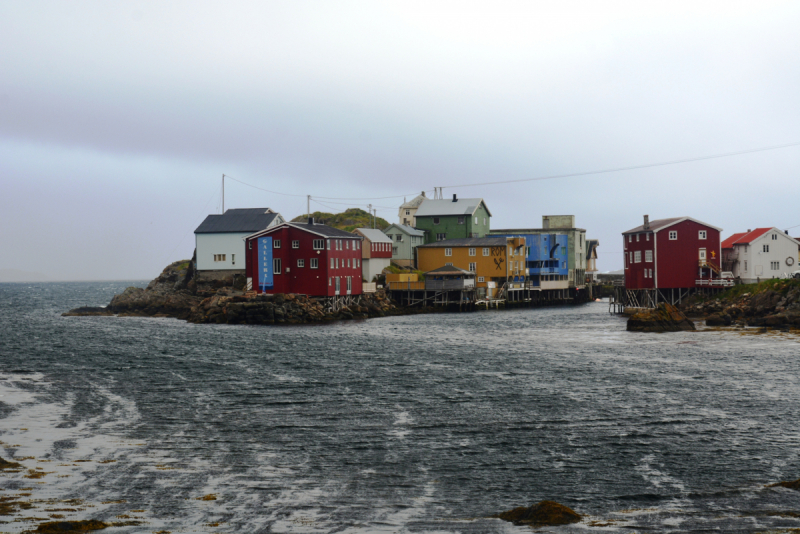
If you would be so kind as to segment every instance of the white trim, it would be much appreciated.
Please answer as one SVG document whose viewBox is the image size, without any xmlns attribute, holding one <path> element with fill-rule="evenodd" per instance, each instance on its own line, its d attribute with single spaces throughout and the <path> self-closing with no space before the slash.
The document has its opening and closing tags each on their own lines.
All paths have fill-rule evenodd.
<svg viewBox="0 0 800 534">
<path fill-rule="evenodd" d="M 665 229 L 688 220 L 696 223 L 703 226 L 714 229 L 722 233 L 722 228 L 717 227 L 690 217 L 682 217 L 673 222 L 659 228 L 655 230 L 648 230 L 655 234 Z M 644 231 L 638 228 L 621 233 L 624 235 L 630 235 L 639 232 Z M 651 221 L 650 223 L 652 227 L 652 224 L 657 221 Z"/>
<path fill-rule="evenodd" d="M 655 274 L 654 281 L 654 288 L 658 288 L 658 273 L 657 269 L 658 265 L 657 256 L 657 235 L 655 232 L 653 233 L 654 237 L 653 253 L 654 259 L 654 270 Z"/>
<path fill-rule="evenodd" d="M 245 240 L 265 235 L 284 227 L 290 227 L 310 233 L 321 237 L 325 239 L 350 239 L 361 240 L 361 237 L 356 235 L 346 236 L 331 236 L 312 231 L 305 226 L 301 226 L 289 223 L 283 223 L 283 224 L 254 233 L 243 237 L 242 239 Z"/>
</svg>

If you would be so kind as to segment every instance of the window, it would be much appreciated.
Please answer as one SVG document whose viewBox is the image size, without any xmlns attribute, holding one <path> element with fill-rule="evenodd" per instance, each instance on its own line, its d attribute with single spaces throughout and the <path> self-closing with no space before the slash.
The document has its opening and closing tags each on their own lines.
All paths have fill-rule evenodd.
<svg viewBox="0 0 800 534">
<path fill-rule="evenodd" d="M 763 247 L 763 252 L 769 252 L 769 246 L 768 244 L 764 244 Z"/>
<path fill-rule="evenodd" d="M 560 246 L 561 254 L 562 255 L 566 255 L 566 248 L 562 246 L 561 248 Z"/>
<path fill-rule="evenodd" d="M 312 245 L 314 250 L 322 250 L 324 247 L 324 240 L 320 239 L 314 239 Z"/>
<path fill-rule="evenodd" d="M 274 258 L 273 261 L 273 268 L 274 274 L 281 274 L 282 270 L 281 263 L 281 258 Z"/>
<path fill-rule="evenodd" d="M 335 268 L 338 269 L 339 267 L 339 258 L 335 258 Z"/>
<path fill-rule="evenodd" d="M 641 251 L 635 251 L 634 254 L 634 263 L 638 263 L 641 262 Z"/>
<path fill-rule="evenodd" d="M 652 250 L 646 250 L 645 253 L 645 262 L 652 262 L 653 260 L 653 255 Z"/>
<path fill-rule="evenodd" d="M 476 249 L 474 248 L 469 248 L 469 256 L 476 256 Z"/>
<path fill-rule="evenodd" d="M 332 284 L 332 279 L 333 278 L 329 277 L 329 286 L 333 285 Z"/>
<path fill-rule="evenodd" d="M 335 293 L 338 294 L 339 294 L 340 290 L 340 279 L 339 277 L 335 277 Z"/>
<path fill-rule="evenodd" d="M 437 241 L 442 241 L 446 240 L 446 233 L 437 233 Z"/>
<path fill-rule="evenodd" d="M 744 271 L 746 272 L 748 269 L 747 261 L 745 259 L 744 264 Z"/>
<path fill-rule="evenodd" d="M 398 247 L 393 247 L 392 250 L 393 255 L 396 255 L 398 252 Z"/>
<path fill-rule="evenodd" d="M 483 219 L 483 225 L 486 225 L 487 224 L 487 220 L 485 216 Z"/>
<path fill-rule="evenodd" d="M 459 216 L 457 220 L 458 224 L 461 225 L 465 224 L 465 217 L 463 216 Z"/>
<path fill-rule="evenodd" d="M 477 281 L 482 283 L 485 280 L 484 277 L 478 277 Z"/>
<path fill-rule="evenodd" d="M 226 261 L 226 255 L 224 254 L 214 254 L 214 261 L 217 262 L 221 262 Z"/>
<path fill-rule="evenodd" d="M 706 258 L 706 250 L 705 248 L 701 248 L 700 250 L 699 248 L 699 260 L 705 260 Z"/>
<path fill-rule="evenodd" d="M 299 240 L 293 240 L 292 243 L 292 248 L 295 249 L 299 249 Z"/>
<path fill-rule="evenodd" d="M 453 266 L 453 264 L 451 263 L 445 263 L 445 266 Z"/>
<path fill-rule="evenodd" d="M 474 224 L 477 225 L 478 225 L 478 219 L 477 215 L 474 219 Z"/>
<path fill-rule="evenodd" d="M 349 294 L 352 290 L 352 277 L 347 277 L 347 291 Z"/>
<path fill-rule="evenodd" d="M 640 238 L 640 234 L 637 233 L 636 236 L 636 241 L 639 242 Z"/>
<path fill-rule="evenodd" d="M 327 241 L 327 250 L 331 250 L 331 241 L 329 238 Z"/>
<path fill-rule="evenodd" d="M 351 262 L 349 257 L 347 260 L 347 268 L 350 268 L 351 266 Z"/>
<path fill-rule="evenodd" d="M 273 242 L 273 246 L 276 250 L 277 249 L 281 248 L 281 241 L 279 240 L 274 240 Z"/>
<path fill-rule="evenodd" d="M 410 214 L 410 210 L 408 209 L 406 210 L 405 211 L 405 215 L 409 216 Z"/>
<path fill-rule="evenodd" d="M 402 234 L 399 234 L 395 236 L 396 241 L 398 242 L 402 242 L 403 239 L 401 238 L 403 237 Z"/>
<path fill-rule="evenodd" d="M 650 233 L 647 233 L 646 236 L 646 241 L 649 241 Z"/>
<path fill-rule="evenodd" d="M 450 257 L 448 256 L 452 256 L 452 249 L 450 248 L 445 248 L 445 256 Z"/>
<path fill-rule="evenodd" d="M 346 240 L 345 243 L 345 248 L 349 250 L 349 240 Z"/>
<path fill-rule="evenodd" d="M 472 262 L 470 263 L 469 264 L 469 271 L 474 272 L 476 272 L 476 263 Z"/>
<path fill-rule="evenodd" d="M 669 239 L 672 240 L 677 240 L 677 231 L 673 231 L 675 230 L 669 232 Z"/>
<path fill-rule="evenodd" d="M 440 218 L 438 217 L 434 217 L 433 220 L 433 224 L 436 225 L 440 224 Z"/>
<path fill-rule="evenodd" d="M 649 274 L 650 276 L 648 277 L 653 278 L 653 269 L 649 269 Z"/>
<path fill-rule="evenodd" d="M 777 234 L 772 234 L 772 237 L 771 235 L 772 240 L 777 240 Z"/>
<path fill-rule="evenodd" d="M 780 267 L 779 262 L 770 262 L 771 266 L 771 270 L 779 270 Z"/>
<path fill-rule="evenodd" d="M 628 241 L 629 243 L 632 242 L 632 235 L 628 235 Z"/>
<path fill-rule="evenodd" d="M 254 241 L 250 240 L 248 242 L 248 249 L 251 250 L 252 250 L 252 242 Z"/>
<path fill-rule="evenodd" d="M 298 268 L 302 268 L 305 266 L 304 263 L 304 259 L 298 259 L 297 262 L 297 266 Z"/>
<path fill-rule="evenodd" d="M 310 261 L 310 268 L 315 269 L 317 269 L 319 264 L 318 262 L 319 262 L 318 258 L 311 258 Z"/>
<path fill-rule="evenodd" d="M 334 258 L 331 258 L 331 264 L 330 268 L 332 269 L 335 268 L 334 265 Z"/>
<path fill-rule="evenodd" d="M 232 254 L 232 264 L 236 265 L 235 264 L 235 254 Z"/>
<path fill-rule="evenodd" d="M 486 247 L 484 247 L 483 250 L 483 256 L 485 256 L 485 257 L 490 255 L 490 248 Z"/>
<path fill-rule="evenodd" d="M 703 230 L 699 231 L 698 238 L 701 240 L 706 240 L 707 238 L 707 231 L 701 231 Z"/>
</svg>

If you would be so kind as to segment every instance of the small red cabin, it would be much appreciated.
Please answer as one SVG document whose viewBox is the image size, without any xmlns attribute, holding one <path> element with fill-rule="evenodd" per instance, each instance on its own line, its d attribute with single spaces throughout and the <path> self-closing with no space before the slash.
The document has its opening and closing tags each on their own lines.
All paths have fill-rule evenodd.
<svg viewBox="0 0 800 534">
<path fill-rule="evenodd" d="M 693 288 L 713 284 L 712 280 L 719 279 L 721 257 L 720 242 L 721 229 L 688 217 L 673 218 L 649 221 L 649 217 L 644 215 L 644 224 L 623 233 L 625 262 L 625 289 L 664 289 Z"/>
<path fill-rule="evenodd" d="M 292 222 L 279 225 L 246 237 L 246 274 L 249 287 L 259 293 L 292 293 L 313 296 L 357 295 L 362 293 L 361 237 L 323 224 L 314 223 L 312 218 L 307 222 Z"/>
</svg>

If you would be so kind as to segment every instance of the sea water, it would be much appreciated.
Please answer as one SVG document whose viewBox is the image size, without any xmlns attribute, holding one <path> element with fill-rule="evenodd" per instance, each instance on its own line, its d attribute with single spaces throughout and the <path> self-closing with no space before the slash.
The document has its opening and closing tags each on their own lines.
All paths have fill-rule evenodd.
<svg viewBox="0 0 800 534">
<path fill-rule="evenodd" d="M 0 457 L 17 460 L 32 471 L 0 474 L 0 497 L 29 492 L 33 508 L 1 518 L 0 531 L 20 532 L 51 516 L 112 522 L 139 521 L 140 525 L 115 528 L 116 532 L 530 532 L 487 516 L 519 506 L 555 499 L 585 516 L 581 524 L 543 529 L 554 532 L 759 532 L 800 527 L 800 492 L 767 485 L 800 477 L 800 334 L 732 328 L 663 334 L 626 333 L 624 317 L 608 314 L 608 303 L 517 310 L 407 316 L 302 326 L 196 325 L 173 319 L 60 316 L 70 308 L 105 304 L 132 282 L 95 283 L 0 284 Z M 37 470 L 45 475 L 24 478 Z"/>
</svg>

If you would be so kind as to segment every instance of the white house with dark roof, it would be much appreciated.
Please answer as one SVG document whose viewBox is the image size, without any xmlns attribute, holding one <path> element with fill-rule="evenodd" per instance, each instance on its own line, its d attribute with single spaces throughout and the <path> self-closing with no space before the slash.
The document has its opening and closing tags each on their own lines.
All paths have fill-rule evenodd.
<svg viewBox="0 0 800 534">
<path fill-rule="evenodd" d="M 412 227 L 416 225 L 416 221 L 415 217 L 418 209 L 423 202 L 429 200 L 426 196 L 425 191 L 421 191 L 423 192 L 410 201 L 406 201 L 400 206 L 398 216 L 399 214 L 399 223 L 403 225 L 407 225 Z"/>
<path fill-rule="evenodd" d="M 232 275 L 245 273 L 245 237 L 254 233 L 281 224 L 285 221 L 280 214 L 268 208 L 248 208 L 246 209 L 228 209 L 222 214 L 213 214 L 208 216 L 195 231 L 196 249 L 196 267 L 198 277 L 206 279 L 225 278 Z"/>
</svg>

